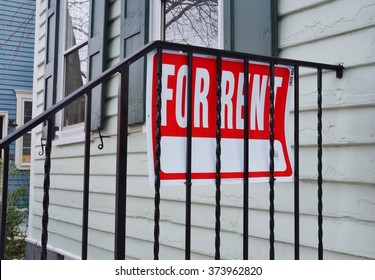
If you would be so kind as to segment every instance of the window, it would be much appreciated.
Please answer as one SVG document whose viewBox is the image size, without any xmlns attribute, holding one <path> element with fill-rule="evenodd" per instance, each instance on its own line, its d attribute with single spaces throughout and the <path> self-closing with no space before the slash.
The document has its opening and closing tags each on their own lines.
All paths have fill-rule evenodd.
<svg viewBox="0 0 375 280">
<path fill-rule="evenodd" d="M 104 49 L 106 39 L 105 32 L 108 1 L 98 0 L 48 0 L 48 6 L 46 22 L 47 26 L 45 78 L 45 110 L 59 101 L 63 99 L 102 72 L 105 66 Z M 83 140 L 83 124 L 85 117 L 85 98 L 83 97 L 68 106 L 53 119 L 55 130 L 55 144 L 66 144 Z M 91 123 L 92 131 L 102 127 L 102 86 L 98 86 L 92 90 L 92 98 Z M 43 129 L 43 137 L 46 138 L 46 129 Z"/>
<path fill-rule="evenodd" d="M 28 91 L 16 90 L 17 108 L 17 119 L 16 121 L 18 126 L 21 126 L 27 122 L 32 119 L 32 92 Z M 16 164 L 19 169 L 28 169 L 30 165 L 31 155 L 31 132 L 28 132 L 17 141 L 16 146 Z"/>
<path fill-rule="evenodd" d="M 164 37 L 166 41 L 195 45 L 214 48 L 223 48 L 229 50 L 246 52 L 264 55 L 275 55 L 276 31 L 273 23 L 276 15 L 276 0 L 178 0 L 164 0 Z"/>
<path fill-rule="evenodd" d="M 181 1 L 165 0 L 165 18 L 164 35 L 166 41 L 188 44 L 214 48 L 218 48 L 218 0 L 209 0 L 205 1 L 201 0 L 189 1 Z"/>
<path fill-rule="evenodd" d="M 80 87 L 87 82 L 88 45 L 89 25 L 90 0 L 67 0 L 65 4 L 65 21 L 66 27 L 64 53 L 64 74 L 63 78 L 64 92 L 65 97 Z M 85 98 L 81 97 L 66 108 L 63 114 L 63 127 L 74 125 L 84 121 L 85 105 Z"/>
<path fill-rule="evenodd" d="M 150 40 L 164 40 L 178 43 L 245 52 L 263 55 L 277 55 L 277 37 L 275 25 L 277 13 L 276 0 L 153 0 L 123 0 L 121 8 L 121 54 L 122 58 L 137 51 Z M 143 123 L 145 119 L 144 109 L 145 89 L 145 79 L 144 62 L 140 60 L 133 64 L 130 71 L 129 94 L 129 124 Z"/>
</svg>

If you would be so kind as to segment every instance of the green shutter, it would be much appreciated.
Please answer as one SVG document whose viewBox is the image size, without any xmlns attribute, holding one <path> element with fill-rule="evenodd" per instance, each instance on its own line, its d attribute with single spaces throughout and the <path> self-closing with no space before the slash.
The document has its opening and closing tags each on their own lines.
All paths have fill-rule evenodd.
<svg viewBox="0 0 375 280">
<path fill-rule="evenodd" d="M 148 42 L 148 34 L 149 0 L 122 0 L 121 15 L 121 50 L 122 58 L 135 52 L 136 52 Z M 131 65 L 130 69 L 129 86 L 129 124 L 143 123 L 145 120 L 145 59 L 141 59 Z"/>
<path fill-rule="evenodd" d="M 56 88 L 57 78 L 58 40 L 58 34 L 59 10 L 60 0 L 48 0 L 47 17 L 47 29 L 46 52 L 46 57 L 44 77 L 45 80 L 44 107 L 46 109 L 50 107 L 56 103 Z M 42 138 L 46 138 L 46 127 L 43 127 L 43 133 Z"/>
<path fill-rule="evenodd" d="M 276 17 L 276 0 L 254 0 L 250 1 L 246 0 L 224 0 L 224 48 L 229 50 L 245 52 L 263 55 L 276 55 L 277 45 L 277 34 L 275 17 Z"/>
<path fill-rule="evenodd" d="M 93 79 L 97 76 L 102 73 L 105 67 L 105 42 L 106 38 L 105 34 L 107 15 L 107 0 L 91 0 L 90 11 L 90 32 L 88 42 L 88 66 L 89 80 Z M 92 107 L 91 126 L 92 130 L 97 130 L 98 128 L 102 128 L 102 122 L 103 116 L 102 112 L 103 108 L 103 89 L 104 85 L 101 84 L 93 89 L 92 94 Z"/>
<path fill-rule="evenodd" d="M 47 21 L 47 39 L 46 54 L 45 79 L 45 110 L 56 103 L 56 86 L 57 62 L 58 40 L 58 23 L 59 17 L 58 13 L 59 9 L 56 8 L 59 6 L 59 0 L 48 0 Z"/>
</svg>

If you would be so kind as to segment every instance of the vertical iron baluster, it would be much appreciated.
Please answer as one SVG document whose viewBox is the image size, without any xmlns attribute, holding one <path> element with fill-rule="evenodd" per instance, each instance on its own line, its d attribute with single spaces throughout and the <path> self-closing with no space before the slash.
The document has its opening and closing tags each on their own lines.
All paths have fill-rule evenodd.
<svg viewBox="0 0 375 280">
<path fill-rule="evenodd" d="M 187 132 L 186 155 L 186 210 L 185 233 L 185 259 L 190 261 L 191 255 L 191 194 L 192 180 L 191 176 L 192 170 L 192 99 L 193 95 L 192 90 L 193 60 L 193 56 L 192 52 L 188 49 L 188 65 L 187 88 Z"/>
<path fill-rule="evenodd" d="M 85 134 L 84 157 L 84 167 L 83 190 L 83 203 L 82 226 L 82 233 L 81 256 L 81 260 L 87 260 L 88 240 L 88 230 L 89 208 L 89 191 L 90 169 L 90 151 L 91 129 L 91 113 L 92 101 L 91 103 L 92 97 L 90 92 L 86 95 L 85 126 Z"/>
<path fill-rule="evenodd" d="M 323 193 L 322 188 L 322 180 L 323 182 L 322 175 L 322 69 L 318 68 L 317 90 L 318 92 L 317 101 L 318 109 L 317 118 L 318 122 L 317 126 L 318 140 L 317 138 L 318 148 L 318 178 L 318 259 L 321 260 L 323 259 L 323 226 L 322 228 L 323 220 L 322 211 L 323 207 L 322 196 Z"/>
<path fill-rule="evenodd" d="M 121 70 L 120 75 L 120 87 L 118 99 L 118 121 L 117 134 L 116 175 L 116 179 L 115 224 L 115 260 L 121 260 L 125 259 L 125 249 L 126 227 L 126 212 L 127 180 L 127 168 L 128 146 L 128 110 L 129 88 L 129 64 L 125 64 Z"/>
<path fill-rule="evenodd" d="M 270 189 L 269 194 L 270 205 L 269 209 L 270 219 L 269 223 L 270 231 L 270 235 L 269 239 L 270 245 L 270 259 L 273 260 L 275 259 L 274 244 L 274 238 L 275 240 L 274 233 L 274 180 L 275 182 L 274 173 L 274 98 L 274 64 L 270 62 L 270 119 L 269 123 L 270 127 L 270 140 L 269 138 L 270 146 L 269 154 L 270 158 L 269 171 L 270 172 L 269 177 L 269 185 Z"/>
<path fill-rule="evenodd" d="M 244 62 L 244 134 L 243 143 L 244 147 L 243 159 L 244 163 L 243 176 L 243 185 L 244 183 L 243 190 L 243 259 L 248 261 L 248 253 L 249 247 L 248 243 L 249 225 L 249 128 L 249 81 L 249 61 L 246 59 Z"/>
<path fill-rule="evenodd" d="M 294 246 L 295 252 L 295 259 L 298 260 L 299 258 L 299 247 L 300 243 L 299 236 L 299 67 L 294 65 L 294 234 L 295 242 Z"/>
<path fill-rule="evenodd" d="M 0 259 L 3 260 L 5 259 L 5 255 L 6 235 L 6 226 L 7 214 L 8 192 L 8 187 L 9 165 L 9 146 L 6 146 L 4 149 L 3 167 L 2 174 L 2 183 L 3 181 L 2 189 L 2 193 L 1 226 L 1 242 L 0 255 Z M 1 149 L 0 152 L 1 154 Z"/>
<path fill-rule="evenodd" d="M 161 164 L 160 160 L 161 152 L 161 117 L 162 95 L 162 50 L 158 48 L 157 53 L 157 86 L 156 117 L 156 135 L 155 168 L 155 193 L 154 204 L 155 208 L 154 213 L 154 260 L 159 260 L 159 237 L 160 229 L 159 225 L 160 215 L 160 174 Z"/>
<path fill-rule="evenodd" d="M 43 203 L 42 226 L 42 233 L 41 237 L 42 247 L 41 256 L 41 260 L 47 260 L 47 253 L 48 233 L 49 211 L 49 200 L 50 180 L 51 158 L 51 153 L 53 133 L 53 119 L 49 117 L 47 124 L 47 132 L 45 152 L 44 175 L 44 179 L 43 188 L 44 192 L 43 197 Z"/>
<path fill-rule="evenodd" d="M 220 206 L 221 200 L 221 94 L 222 96 L 221 87 L 221 78 L 222 60 L 221 56 L 217 56 L 217 76 L 216 109 L 216 176 L 215 183 L 216 187 L 215 204 L 216 202 L 215 209 L 215 259 L 220 261 L 220 246 L 221 242 L 220 238 L 221 220 L 220 222 L 221 216 L 221 204 Z"/>
</svg>

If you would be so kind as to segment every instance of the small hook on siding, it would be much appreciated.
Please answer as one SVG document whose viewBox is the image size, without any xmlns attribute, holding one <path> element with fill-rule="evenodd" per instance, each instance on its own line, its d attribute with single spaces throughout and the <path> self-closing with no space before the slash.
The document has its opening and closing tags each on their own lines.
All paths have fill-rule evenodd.
<svg viewBox="0 0 375 280">
<path fill-rule="evenodd" d="M 99 137 L 100 141 L 100 144 L 98 145 L 98 149 L 101 150 L 104 148 L 103 138 L 109 138 L 109 136 L 102 136 L 100 128 L 98 128 Z"/>
<path fill-rule="evenodd" d="M 46 139 L 41 138 L 41 151 L 39 151 L 38 155 L 39 153 L 39 157 L 40 156 L 44 155 L 44 147 L 47 145 L 42 141 L 46 141 Z"/>
</svg>

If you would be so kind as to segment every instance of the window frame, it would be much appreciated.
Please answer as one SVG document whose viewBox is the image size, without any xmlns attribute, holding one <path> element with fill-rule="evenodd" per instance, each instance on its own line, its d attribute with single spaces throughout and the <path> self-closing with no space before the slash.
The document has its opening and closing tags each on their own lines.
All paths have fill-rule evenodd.
<svg viewBox="0 0 375 280">
<path fill-rule="evenodd" d="M 87 49 L 87 78 L 85 82 L 88 82 L 103 72 L 106 67 L 106 49 L 109 2 L 101 0 L 90 0 L 89 9 L 88 40 L 82 44 L 76 44 L 73 48 L 65 49 L 66 40 L 64 36 L 59 36 L 60 33 L 65 34 L 67 27 L 65 23 L 66 11 L 66 0 L 47 0 L 46 23 L 46 42 L 44 78 L 44 110 L 57 103 L 56 102 L 65 98 L 64 83 L 65 73 L 65 55 L 70 54 L 75 50 L 83 46 Z M 53 144 L 57 145 L 70 144 L 84 141 L 84 122 L 64 127 L 63 119 L 64 115 L 63 111 L 59 111 L 52 119 L 52 125 L 54 126 L 53 137 Z M 99 85 L 92 90 L 91 119 L 91 131 L 96 131 L 103 128 L 104 122 L 104 102 L 103 85 Z M 42 139 L 46 139 L 47 128 L 45 123 L 42 130 Z"/>
<path fill-rule="evenodd" d="M 30 102 L 32 107 L 33 102 L 32 93 L 32 91 L 22 90 L 15 90 L 16 98 L 16 122 L 20 128 L 24 123 L 24 119 L 25 115 L 24 108 L 25 102 Z M 30 169 L 31 161 L 31 150 L 30 151 L 30 162 L 28 163 L 23 162 L 23 136 L 16 141 L 15 152 L 15 163 L 18 169 L 23 170 L 28 170 Z M 31 138 L 31 131 L 27 133 L 29 133 Z M 32 148 L 30 144 L 30 149 Z"/>
<path fill-rule="evenodd" d="M 57 92 L 61 93 L 57 97 L 58 100 L 63 100 L 66 96 L 65 89 L 66 69 L 66 57 L 71 54 L 89 45 L 89 38 L 83 42 L 77 44 L 69 48 L 66 48 L 67 39 L 65 35 L 64 36 L 60 36 L 60 40 L 58 42 L 58 54 L 57 87 Z M 59 129 L 56 133 L 56 137 L 54 143 L 56 145 L 63 145 L 77 143 L 84 141 L 84 122 L 82 122 L 67 126 L 64 125 L 64 119 L 65 109 L 59 112 L 58 115 L 57 124 Z M 59 20 L 59 34 L 65 34 L 67 30 L 66 17 L 68 12 L 67 7 L 67 0 L 61 0 L 59 4 L 60 13 Z M 90 0 L 90 10 L 91 8 L 92 1 Z M 90 27 L 91 20 L 89 23 L 89 29 L 92 28 Z M 88 68 L 87 71 L 88 74 Z"/>
<path fill-rule="evenodd" d="M 164 13 L 164 9 L 165 1 L 161 0 L 153 1 L 155 0 L 150 0 L 150 14 L 149 33 L 149 37 L 150 41 L 161 40 L 165 40 L 164 35 L 165 28 L 164 26 L 165 22 Z M 224 28 L 223 23 L 224 25 L 223 16 L 223 0 L 218 0 L 218 44 L 217 49 L 223 49 L 224 47 L 223 32 Z"/>
<path fill-rule="evenodd" d="M 149 35 L 150 40 L 164 40 L 164 23 L 165 25 L 164 10 L 165 0 L 151 0 Z M 276 0 L 270 0 L 270 19 L 271 37 L 270 48 L 271 54 L 266 54 L 262 53 L 261 55 L 267 55 L 278 56 L 278 45 L 277 12 L 278 9 Z M 228 1 L 227 5 L 234 0 L 218 0 L 218 49 L 227 49 L 232 51 L 236 50 L 226 48 L 225 43 L 225 37 L 224 33 L 229 27 L 225 27 L 224 10 L 225 5 L 224 1 Z"/>
<path fill-rule="evenodd" d="M 3 138 L 7 136 L 8 132 L 8 122 L 9 116 L 8 118 L 9 113 L 6 111 L 0 111 L 0 115 L 2 118 L 2 136 Z M 3 151 L 5 150 L 1 150 L 0 155 L 0 159 L 4 158 L 3 157 Z"/>
</svg>

